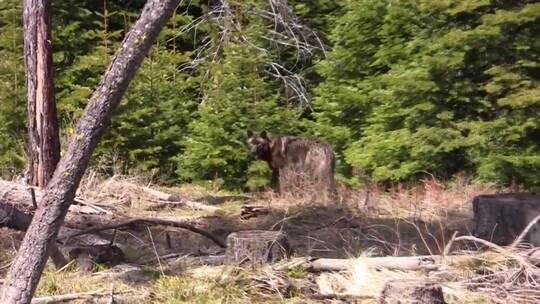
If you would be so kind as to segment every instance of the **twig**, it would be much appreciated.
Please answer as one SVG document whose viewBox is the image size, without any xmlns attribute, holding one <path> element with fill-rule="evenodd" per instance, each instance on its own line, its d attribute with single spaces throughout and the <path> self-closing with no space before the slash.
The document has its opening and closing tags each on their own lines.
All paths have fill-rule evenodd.
<svg viewBox="0 0 540 304">
<path fill-rule="evenodd" d="M 540 214 L 539 214 L 531 221 L 516 239 L 510 246 L 511 249 L 515 248 L 518 244 L 522 242 L 522 241 L 530 230 L 540 219 Z"/>
<path fill-rule="evenodd" d="M 43 304 L 56 303 L 84 299 L 90 299 L 94 296 L 106 296 L 107 294 L 100 294 L 104 290 L 98 290 L 94 291 L 79 293 L 75 293 L 60 295 L 48 296 L 36 298 L 32 299 L 32 304 Z"/>
<path fill-rule="evenodd" d="M 157 261 L 158 262 L 161 274 L 163 276 L 165 275 L 163 270 L 163 266 L 162 266 L 160 258 L 156 248 L 155 243 L 153 239 L 153 236 L 149 227 L 147 226 L 146 226 L 150 239 Z"/>
<path fill-rule="evenodd" d="M 37 210 L 37 204 L 36 199 L 35 192 L 34 188 L 30 187 L 32 188 L 29 188 L 31 196 L 32 201 L 32 205 L 35 211 L 36 208 Z"/>
<path fill-rule="evenodd" d="M 105 213 L 105 214 L 114 215 L 114 213 L 110 211 L 96 205 L 85 201 L 78 198 L 75 198 L 74 201 L 75 204 L 79 205 L 83 205 L 91 208 L 96 210 L 97 211 Z"/>
<path fill-rule="evenodd" d="M 461 236 L 456 238 L 455 237 L 454 241 L 459 241 L 464 240 L 473 241 L 479 243 L 480 243 L 497 251 L 504 254 L 507 253 L 507 250 L 500 246 L 486 240 L 471 236 Z"/>
<path fill-rule="evenodd" d="M 449 242 L 445 247 L 443 253 L 442 252 L 443 257 L 447 256 L 449 254 L 454 241 L 455 241 L 456 237 L 458 233 L 458 231 L 455 231 L 452 236 Z"/>
</svg>

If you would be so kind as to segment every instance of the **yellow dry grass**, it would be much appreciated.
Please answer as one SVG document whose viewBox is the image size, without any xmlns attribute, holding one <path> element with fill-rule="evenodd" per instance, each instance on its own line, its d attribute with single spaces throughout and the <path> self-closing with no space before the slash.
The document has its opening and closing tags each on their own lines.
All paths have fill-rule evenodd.
<svg viewBox="0 0 540 304">
<path fill-rule="evenodd" d="M 193 185 L 182 185 L 174 187 L 158 187 L 139 178 L 120 176 L 104 179 L 90 172 L 82 182 L 78 195 L 86 201 L 103 207 L 112 212 L 133 217 L 154 217 L 170 219 L 199 219 L 198 226 L 223 238 L 232 231 L 253 229 L 284 230 L 289 234 L 297 256 L 312 256 L 344 258 L 389 255 L 442 254 L 451 240 L 452 233 L 457 230 L 465 234 L 472 218 L 470 203 L 475 195 L 502 191 L 487 185 L 471 185 L 464 179 L 457 179 L 449 183 L 441 183 L 431 178 L 413 187 L 401 185 L 388 189 L 372 185 L 355 189 L 340 188 L 338 200 L 331 203 L 322 197 L 317 189 L 298 189 L 292 194 L 277 195 L 271 192 L 238 195 L 233 193 L 212 191 Z M 358 258 L 348 270 L 338 273 L 312 274 L 299 267 L 284 272 L 267 269 L 257 272 L 227 267 L 199 266 L 181 262 L 189 255 L 219 253 L 219 249 L 210 241 L 193 233 L 171 228 L 155 227 L 149 229 L 121 231 L 117 236 L 117 243 L 122 244 L 129 262 L 155 267 L 156 275 L 143 285 L 99 277 L 92 273 L 84 274 L 69 268 L 59 272 L 48 267 L 38 287 L 38 295 L 46 295 L 111 289 L 152 292 L 154 296 L 147 303 L 315 303 L 319 301 L 306 297 L 296 286 L 285 288 L 289 281 L 308 283 L 320 294 L 354 295 L 364 299 L 364 303 L 373 303 L 388 279 L 424 279 L 437 280 L 442 283 L 448 303 L 525 303 L 536 295 L 530 293 L 537 281 L 537 269 L 526 262 L 517 248 L 499 250 L 494 247 L 490 250 L 478 253 L 471 263 L 450 265 L 438 272 L 404 272 L 369 268 Z M 171 207 L 154 210 L 157 200 L 143 190 L 143 186 L 217 207 L 218 211 L 199 210 Z M 239 215 L 243 203 L 269 208 L 269 214 L 247 220 L 241 219 Z M 2 233 L 0 252 L 0 275 L 14 253 L 10 240 Z M 465 249 L 461 240 L 452 245 L 454 253 Z M 180 253 L 176 259 L 157 259 L 171 253 Z M 505 298 L 500 291 L 501 285 L 505 292 Z"/>
</svg>

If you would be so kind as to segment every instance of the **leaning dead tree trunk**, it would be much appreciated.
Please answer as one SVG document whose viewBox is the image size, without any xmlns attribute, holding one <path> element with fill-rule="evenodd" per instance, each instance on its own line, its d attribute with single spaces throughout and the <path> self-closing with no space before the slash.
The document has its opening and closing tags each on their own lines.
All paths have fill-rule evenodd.
<svg viewBox="0 0 540 304">
<path fill-rule="evenodd" d="M 29 184 L 43 188 L 51 178 L 60 158 L 60 149 L 59 134 L 54 93 L 51 42 L 49 23 L 49 10 L 50 4 L 48 0 L 43 1 L 33 0 L 23 0 L 24 55 L 27 95 L 28 161 L 28 170 L 26 178 Z"/>
<path fill-rule="evenodd" d="M 164 25 L 178 4 L 180 0 L 148 0 L 139 18 L 125 37 L 97 88 L 90 98 L 87 106 L 70 139 L 66 154 L 60 161 L 51 180 L 47 185 L 44 196 L 41 201 L 15 259 L 8 273 L 0 299 L 0 303 L 29 303 L 35 290 L 49 254 L 51 247 L 55 241 L 68 209 L 75 196 L 76 191 L 89 162 L 90 157 L 105 129 L 109 125 L 113 110 L 117 107 L 131 80 Z"/>
</svg>

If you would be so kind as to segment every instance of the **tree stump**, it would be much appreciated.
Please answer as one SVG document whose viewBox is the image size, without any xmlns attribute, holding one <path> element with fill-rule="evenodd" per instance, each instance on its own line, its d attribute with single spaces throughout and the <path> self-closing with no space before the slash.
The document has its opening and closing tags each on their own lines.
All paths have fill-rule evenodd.
<svg viewBox="0 0 540 304">
<path fill-rule="evenodd" d="M 435 283 L 422 281 L 406 280 L 394 280 L 386 283 L 381 294 L 379 301 L 380 304 L 444 304 L 445 302 L 441 286 Z"/>
<path fill-rule="evenodd" d="M 473 232 L 474 236 L 490 241 L 499 245 L 507 245 L 513 242 L 536 216 L 540 214 L 540 195 L 531 193 L 509 193 L 507 194 L 481 195 L 476 197 L 472 200 L 474 215 L 474 222 L 475 226 Z M 537 223 L 529 232 L 524 240 L 535 246 L 540 246 L 540 223 Z"/>
<path fill-rule="evenodd" d="M 280 231 L 249 230 L 231 233 L 227 238 L 226 261 L 231 264 L 255 267 L 261 266 L 268 263 L 273 263 L 290 256 L 291 250 L 287 236 L 284 232 Z"/>
</svg>

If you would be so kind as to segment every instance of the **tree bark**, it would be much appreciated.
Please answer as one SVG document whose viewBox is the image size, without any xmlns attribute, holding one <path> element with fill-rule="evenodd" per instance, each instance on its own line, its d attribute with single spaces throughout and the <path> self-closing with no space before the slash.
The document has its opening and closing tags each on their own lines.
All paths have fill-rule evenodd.
<svg viewBox="0 0 540 304">
<path fill-rule="evenodd" d="M 23 0 L 24 55 L 27 95 L 28 163 L 27 180 L 29 184 L 40 187 L 44 187 L 48 183 L 52 176 L 60 158 L 60 147 L 59 134 L 54 93 L 52 61 L 51 40 L 49 21 L 49 12 L 50 4 L 48 0 L 41 1 L 35 0 Z"/>
<path fill-rule="evenodd" d="M 124 39 L 97 88 L 90 98 L 87 106 L 70 139 L 66 154 L 60 161 L 51 180 L 46 187 L 45 192 L 15 259 L 8 273 L 0 299 L 1 303 L 9 304 L 14 303 L 29 303 L 34 293 L 46 262 L 68 209 L 74 198 L 81 179 L 88 165 L 90 157 L 105 129 L 109 125 L 113 110 L 117 107 L 131 80 L 164 25 L 178 4 L 180 0 L 148 0 L 140 16 Z"/>
</svg>

